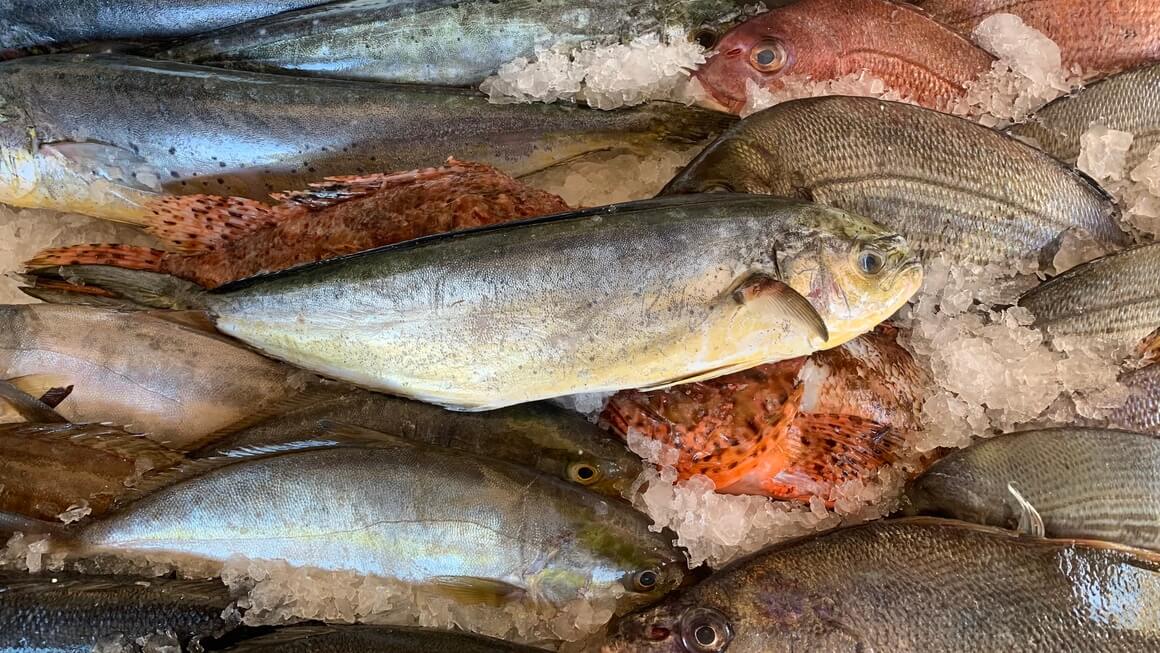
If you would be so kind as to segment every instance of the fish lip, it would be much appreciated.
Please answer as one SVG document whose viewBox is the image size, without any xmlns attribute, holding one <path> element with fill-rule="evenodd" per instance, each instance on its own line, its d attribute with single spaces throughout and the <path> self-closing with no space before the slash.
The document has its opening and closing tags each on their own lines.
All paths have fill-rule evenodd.
<svg viewBox="0 0 1160 653">
<path fill-rule="evenodd" d="M 697 80 L 704 91 L 696 100 L 695 104 L 699 107 L 709 110 L 734 115 L 738 115 L 745 104 L 744 100 L 737 100 L 731 97 L 721 98 L 718 92 L 712 87 L 705 82 L 700 70 L 693 72 L 692 76 Z"/>
</svg>

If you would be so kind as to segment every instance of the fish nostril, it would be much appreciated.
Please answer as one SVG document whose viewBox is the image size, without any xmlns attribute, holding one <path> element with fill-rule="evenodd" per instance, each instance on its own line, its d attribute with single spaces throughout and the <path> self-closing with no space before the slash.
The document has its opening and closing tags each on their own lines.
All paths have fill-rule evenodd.
<svg viewBox="0 0 1160 653">
<path fill-rule="evenodd" d="M 725 58 L 736 58 L 740 57 L 743 53 L 743 49 L 739 48 L 734 48 L 724 53 Z"/>
<path fill-rule="evenodd" d="M 647 630 L 646 638 L 652 641 L 660 641 L 666 639 L 670 636 L 671 632 L 669 629 L 659 626 L 652 626 Z"/>
</svg>

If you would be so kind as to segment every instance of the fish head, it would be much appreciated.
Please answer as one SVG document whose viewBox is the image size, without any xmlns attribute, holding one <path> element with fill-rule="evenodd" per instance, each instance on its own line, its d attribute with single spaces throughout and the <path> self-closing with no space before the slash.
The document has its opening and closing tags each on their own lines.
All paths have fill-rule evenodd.
<svg viewBox="0 0 1160 653">
<path fill-rule="evenodd" d="M 823 348 L 835 347 L 871 330 L 902 307 L 919 288 L 923 277 L 919 258 L 903 237 L 866 218 L 832 208 L 815 206 L 810 210 L 799 212 L 805 227 L 793 244 L 779 251 L 777 242 L 773 246 L 779 277 L 809 301 L 825 322 L 829 332 L 829 339 Z"/>
<path fill-rule="evenodd" d="M 631 487 L 637 478 L 642 468 L 640 460 L 622 447 L 618 450 L 611 445 L 608 451 L 603 452 L 595 450 L 577 451 L 563 464 L 563 471 L 566 478 L 572 482 L 604 495 L 629 497 Z"/>
<path fill-rule="evenodd" d="M 583 569 L 588 576 L 585 589 L 588 596 L 609 596 L 615 598 L 615 614 L 623 614 L 640 607 L 655 603 L 684 582 L 687 573 L 686 558 L 672 543 L 676 536 L 668 531 L 650 532 L 648 519 L 618 499 L 602 500 L 603 508 L 598 511 L 600 519 L 592 521 L 576 533 L 576 546 L 571 552 L 562 552 L 560 556 L 572 558 L 564 567 L 571 569 Z"/>
</svg>

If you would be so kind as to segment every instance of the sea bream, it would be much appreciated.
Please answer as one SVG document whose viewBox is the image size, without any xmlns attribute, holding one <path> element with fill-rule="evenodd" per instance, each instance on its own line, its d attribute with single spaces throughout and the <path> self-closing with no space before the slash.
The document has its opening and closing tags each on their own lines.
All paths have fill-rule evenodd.
<svg viewBox="0 0 1160 653">
<path fill-rule="evenodd" d="M 656 388 L 713 377 L 839 345 L 867 331 L 895 312 L 918 288 L 923 273 L 903 238 L 867 220 L 840 210 L 764 196 L 715 194 L 647 200 L 421 239 L 238 282 L 206 294 L 172 277 L 103 266 L 72 266 L 69 276 L 141 301 L 174 305 L 174 300 L 208 310 L 219 329 L 275 357 L 357 385 L 463 410 L 486 410 L 555 396 L 633 388 Z"/>
</svg>

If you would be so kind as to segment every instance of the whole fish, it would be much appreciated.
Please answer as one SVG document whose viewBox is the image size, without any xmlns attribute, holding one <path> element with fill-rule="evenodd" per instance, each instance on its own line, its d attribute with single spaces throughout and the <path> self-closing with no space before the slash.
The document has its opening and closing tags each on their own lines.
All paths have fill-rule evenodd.
<svg viewBox="0 0 1160 653">
<path fill-rule="evenodd" d="M 233 557 L 284 561 L 291 565 L 392 578 L 415 587 L 467 602 L 546 601 L 558 605 L 579 597 L 616 602 L 620 611 L 654 601 L 682 582 L 684 556 L 670 544 L 670 536 L 649 531 L 649 520 L 620 499 L 609 499 L 516 465 L 449 450 L 399 441 L 393 445 L 317 447 L 194 463 L 183 476 L 163 473 L 153 477 L 160 490 L 144 483 L 138 488 L 144 496 L 103 519 L 85 523 L 63 547 L 80 555 L 103 553 L 178 562 L 190 558 L 221 563 Z"/>
<path fill-rule="evenodd" d="M 74 423 L 105 422 L 125 425 L 179 451 L 196 447 L 209 434 L 232 427 L 240 428 L 264 414 L 271 414 L 297 401 L 314 381 L 311 375 L 267 359 L 218 335 L 154 315 L 71 306 L 19 305 L 0 307 L 0 376 L 36 397 L 51 388 L 74 387 L 56 410 Z"/>
<path fill-rule="evenodd" d="M 969 35 L 979 23 L 996 14 L 1015 14 L 1029 26 L 1048 36 L 1059 46 L 1063 64 L 1067 69 L 1077 65 L 1089 80 L 1160 60 L 1160 6 L 1150 0 L 1107 0 L 1096 3 L 1079 0 L 915 0 L 916 4 L 934 19 Z"/>
<path fill-rule="evenodd" d="M 958 261 L 1011 263 L 1044 252 L 1068 229 L 1079 230 L 1105 244 L 1122 244 L 1125 238 L 1114 221 L 1118 212 L 1111 198 L 1088 177 L 1031 147 L 973 122 L 906 104 L 868 98 L 835 96 L 804 99 L 781 104 L 746 118 L 720 136 L 671 181 L 661 194 L 718 191 L 750 192 L 802 198 L 862 214 L 900 232 L 923 255 L 943 254 Z"/>
<path fill-rule="evenodd" d="M 621 43 L 642 35 L 680 31 L 680 38 L 710 39 L 730 20 L 739 16 L 746 3 L 741 0 L 677 0 L 663 3 L 652 0 L 586 0 L 582 2 L 543 0 L 533 3 L 519 0 L 344 0 L 201 34 L 159 54 L 163 58 L 238 69 L 389 82 L 476 86 L 503 65 L 520 57 L 534 58 L 538 49 L 573 48 L 586 42 Z"/>
<path fill-rule="evenodd" d="M 947 520 L 915 519 L 874 522 L 776 546 L 731 564 L 703 582 L 653 608 L 623 619 L 604 653 L 650 652 L 691 653 L 770 653 L 806 651 L 977 651 L 1028 650 L 1079 653 L 1094 651 L 1130 653 L 1158 648 L 1160 637 L 1160 561 L 1146 552 L 1103 543 L 1023 539 L 1004 531 Z"/>
<path fill-rule="evenodd" d="M 716 376 L 842 344 L 874 327 L 900 307 L 921 284 L 922 270 L 902 238 L 861 217 L 826 207 L 752 195 L 708 195 L 643 201 L 421 239 L 243 281 L 200 294 L 172 277 L 102 266 L 74 266 L 64 274 L 144 302 L 171 302 L 175 295 L 212 314 L 218 328 L 280 359 L 360 386 L 464 410 L 486 410 L 550 397 L 633 388 L 657 388 Z"/>
<path fill-rule="evenodd" d="M 308 625 L 281 628 L 270 633 L 247 639 L 227 649 L 231 653 L 445 653 L 453 651 L 457 653 L 532 653 L 544 650 L 515 644 L 501 640 L 460 632 L 391 626 L 349 625 L 345 626 Z"/>
<path fill-rule="evenodd" d="M 1095 428 L 1057 428 L 1008 434 L 982 441 L 964 449 L 954 451 L 931 466 L 907 488 L 908 513 L 944 516 L 998 527 L 1017 528 L 1041 536 L 1101 540 L 1150 549 L 1160 549 L 1160 440 L 1151 435 Z"/>
<path fill-rule="evenodd" d="M 1148 433 L 1160 437 L 1160 364 L 1155 363 L 1139 369 L 1122 374 L 1118 381 L 1130 389 L 1131 393 L 1125 403 L 1121 407 L 1111 410 L 1108 416 L 1108 423 L 1119 428 Z"/>
<path fill-rule="evenodd" d="M 1099 337 L 1116 341 L 1125 346 L 1134 346 L 1160 325 L 1160 244 L 1140 246 L 1108 255 L 1077 266 L 1031 289 L 1019 299 L 1019 305 L 1030 310 L 1035 315 L 1035 324 L 1054 336 L 1083 337 Z"/>
<path fill-rule="evenodd" d="M 517 177 L 595 152 L 611 150 L 652 151 L 667 143 L 692 144 L 719 133 L 733 118 L 664 101 L 616 112 L 546 104 L 492 105 L 483 95 L 464 89 L 389 85 L 230 72 L 203 67 L 110 55 L 51 55 L 0 63 L 0 202 L 22 207 L 47 208 L 148 225 L 159 191 L 180 194 L 203 193 L 262 199 L 272 192 L 301 188 L 325 176 L 360 175 L 383 170 L 407 170 L 441 164 L 450 155 L 491 165 Z"/>
<path fill-rule="evenodd" d="M 923 15 L 912 7 L 887 0 L 800 0 L 754 17 L 726 33 L 717 44 L 714 55 L 693 74 L 711 95 L 713 105 L 737 114 L 746 106 L 750 84 L 762 89 L 779 90 L 789 79 L 823 81 L 863 72 L 886 83 L 887 87 L 927 107 L 942 110 L 966 93 L 966 85 L 990 69 L 995 58 L 965 38 Z"/>
<path fill-rule="evenodd" d="M 237 625 L 236 619 L 222 617 L 231 602 L 228 590 L 219 580 L 185 581 L 162 578 L 141 579 L 119 576 L 57 574 L 31 575 L 22 572 L 0 571 L 0 651 L 7 653 L 74 653 L 95 650 L 137 650 L 112 647 L 152 636 L 158 644 L 179 645 L 205 637 L 221 636 Z"/>
<path fill-rule="evenodd" d="M 271 206 L 252 200 L 204 195 L 176 196 L 158 201 L 156 213 L 144 229 L 164 242 L 166 250 L 111 244 L 82 245 L 46 250 L 25 264 L 33 268 L 77 264 L 106 265 L 168 273 L 209 288 L 246 277 L 428 235 L 567 211 L 569 207 L 559 197 L 527 186 L 489 166 L 451 160 L 443 167 L 353 178 L 334 178 L 306 190 L 279 195 L 283 203 Z"/>
<path fill-rule="evenodd" d="M 184 459 L 181 455 L 142 436 L 128 433 L 120 428 L 98 424 L 21 424 L 0 424 L 0 512 L 15 513 L 39 519 L 54 520 L 71 509 L 88 509 L 87 514 L 100 515 L 110 507 L 111 503 L 145 472 L 169 467 Z"/>
<path fill-rule="evenodd" d="M 23 49 L 42 46 L 57 46 L 92 41 L 127 40 L 153 40 L 190 35 L 320 3 L 326 0 L 151 0 L 0 0 L 0 49 Z"/>
<path fill-rule="evenodd" d="M 210 443 L 190 455 L 194 457 L 208 457 L 223 451 L 304 440 L 336 433 L 349 434 L 351 426 L 372 430 L 359 432 L 359 437 L 371 440 L 388 435 L 514 462 L 610 496 L 630 497 L 630 489 L 641 469 L 641 461 L 620 443 L 577 413 L 545 403 L 533 403 L 480 413 L 451 412 L 432 405 L 342 386 L 317 394 L 283 413 Z"/>
<path fill-rule="evenodd" d="M 625 391 L 612 397 L 602 416 L 620 436 L 643 435 L 680 451 L 676 467 L 680 480 L 701 474 L 715 482 L 718 492 L 767 495 L 780 499 L 828 499 L 834 486 L 856 478 L 866 478 L 879 467 L 897 460 L 907 433 L 921 429 L 919 416 L 929 380 L 925 372 L 895 340 L 895 329 L 881 327 L 842 346 L 805 357 L 762 366 L 711 380 L 651 392 Z"/>
<path fill-rule="evenodd" d="M 1075 164 L 1080 153 L 1082 136 L 1096 122 L 1111 129 L 1129 132 L 1135 136 L 1124 163 L 1129 171 L 1139 165 L 1160 142 L 1160 112 L 1157 108 L 1160 95 L 1160 64 L 1116 75 L 1094 83 L 1070 96 L 1059 98 L 1036 112 L 1033 118 L 1026 122 L 1011 126 L 1007 131 L 1016 136 L 1026 139 L 1058 159 Z"/>
</svg>

